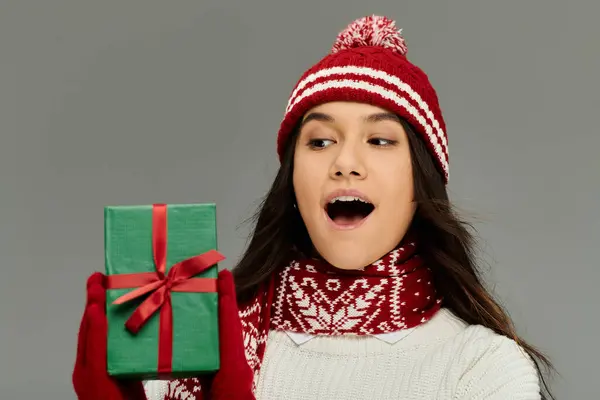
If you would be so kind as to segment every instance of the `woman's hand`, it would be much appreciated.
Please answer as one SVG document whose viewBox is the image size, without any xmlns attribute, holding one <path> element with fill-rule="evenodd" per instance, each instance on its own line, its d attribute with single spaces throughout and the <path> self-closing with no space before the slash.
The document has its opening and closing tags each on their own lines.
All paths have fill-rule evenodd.
<svg viewBox="0 0 600 400">
<path fill-rule="evenodd" d="M 213 400 L 228 399 L 255 400 L 252 390 L 253 380 L 253 373 L 246 360 L 241 321 L 239 315 L 233 276 L 229 270 L 221 270 L 218 277 L 219 307 L 220 368 L 212 381 L 210 390 L 211 396 L 204 398 Z"/>
<path fill-rule="evenodd" d="M 85 308 L 81 322 L 78 337 L 76 360 L 72 376 L 73 385 L 78 399 L 83 400 L 146 400 L 142 381 L 120 381 L 108 375 L 107 370 L 107 332 L 108 328 L 106 314 L 106 277 L 97 271 L 89 277 L 87 283 L 87 296 Z"/>
</svg>

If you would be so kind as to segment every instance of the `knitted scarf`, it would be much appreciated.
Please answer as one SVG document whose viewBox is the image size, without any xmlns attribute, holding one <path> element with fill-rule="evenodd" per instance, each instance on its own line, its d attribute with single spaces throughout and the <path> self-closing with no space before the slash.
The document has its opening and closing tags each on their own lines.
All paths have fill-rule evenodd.
<svg viewBox="0 0 600 400">
<path fill-rule="evenodd" d="M 411 328 L 428 321 L 441 308 L 441 298 L 436 294 L 431 271 L 416 252 L 415 242 L 409 242 L 395 249 L 377 261 L 361 270 L 342 270 L 316 259 L 295 260 L 272 276 L 250 303 L 240 309 L 239 313 L 242 324 L 246 358 L 254 373 L 254 389 L 257 383 L 269 331 L 277 330 L 318 335 L 375 335 Z M 191 394 L 199 392 L 198 379 L 179 379 L 170 382 L 169 393 Z M 179 400 L 179 397 L 169 397 L 164 400 Z"/>
</svg>

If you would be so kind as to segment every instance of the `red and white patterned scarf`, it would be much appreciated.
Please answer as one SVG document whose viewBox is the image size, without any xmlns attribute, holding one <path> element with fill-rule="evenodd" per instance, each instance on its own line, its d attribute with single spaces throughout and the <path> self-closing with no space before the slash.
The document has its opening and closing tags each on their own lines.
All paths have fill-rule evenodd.
<svg viewBox="0 0 600 400">
<path fill-rule="evenodd" d="M 376 335 L 411 328 L 428 321 L 441 308 L 441 298 L 436 294 L 431 271 L 416 252 L 415 243 L 410 242 L 392 251 L 377 261 L 361 270 L 343 270 L 335 268 L 323 261 L 312 259 L 293 261 L 270 279 L 250 304 L 240 310 L 246 358 L 254 373 L 254 386 L 257 382 L 270 329 L 318 335 Z M 170 392 L 198 393 L 199 387 L 193 387 L 197 379 L 173 381 Z M 178 400 L 177 396 L 166 400 Z"/>
</svg>

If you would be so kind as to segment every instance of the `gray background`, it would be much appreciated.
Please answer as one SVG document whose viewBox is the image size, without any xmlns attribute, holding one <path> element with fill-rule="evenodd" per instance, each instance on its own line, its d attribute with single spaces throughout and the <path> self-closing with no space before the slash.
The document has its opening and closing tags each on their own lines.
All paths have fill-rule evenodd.
<svg viewBox="0 0 600 400">
<path fill-rule="evenodd" d="M 74 399 L 70 380 L 87 275 L 103 268 L 103 205 L 161 202 L 217 202 L 220 249 L 230 257 L 225 266 L 231 266 L 243 249 L 249 226 L 242 225 L 266 190 L 276 170 L 275 135 L 289 92 L 299 75 L 329 49 L 337 32 L 358 16 L 375 13 L 393 17 L 404 30 L 411 60 L 425 69 L 439 93 L 450 135 L 451 195 L 459 206 L 474 216 L 482 238 L 487 277 L 512 314 L 521 333 L 551 356 L 561 374 L 553 386 L 560 399 L 598 399 L 598 298 L 593 293 L 600 278 L 597 251 L 600 234 L 600 168 L 598 124 L 600 54 L 599 1 L 589 0 L 324 1 L 128 1 L 6 0 L 0 2 L 0 249 L 2 272 L 0 283 L 0 399 Z"/>
</svg>

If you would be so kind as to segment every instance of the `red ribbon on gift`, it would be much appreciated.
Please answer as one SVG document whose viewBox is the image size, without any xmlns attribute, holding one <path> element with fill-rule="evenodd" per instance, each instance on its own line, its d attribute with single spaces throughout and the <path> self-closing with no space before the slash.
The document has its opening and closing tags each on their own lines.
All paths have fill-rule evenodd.
<svg viewBox="0 0 600 400">
<path fill-rule="evenodd" d="M 166 275 L 167 233 L 167 206 L 163 204 L 154 204 L 152 212 L 153 221 L 152 228 L 153 253 L 156 271 L 151 272 L 111 275 L 107 276 L 107 289 L 138 288 L 116 299 L 112 304 L 123 304 L 151 292 L 153 293 L 139 305 L 127 321 L 125 325 L 130 332 L 136 334 L 150 318 L 160 309 L 159 332 L 158 369 L 159 375 L 168 374 L 172 371 L 173 320 L 171 300 L 171 292 L 217 292 L 217 283 L 215 278 L 194 278 L 194 276 L 204 271 L 225 258 L 222 254 L 214 250 L 186 259 L 173 265 Z"/>
</svg>

